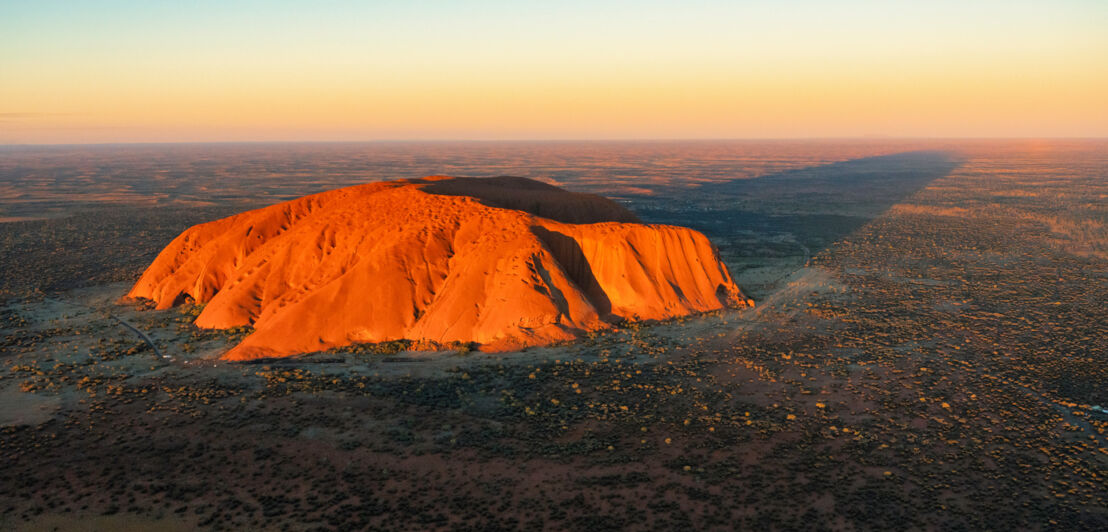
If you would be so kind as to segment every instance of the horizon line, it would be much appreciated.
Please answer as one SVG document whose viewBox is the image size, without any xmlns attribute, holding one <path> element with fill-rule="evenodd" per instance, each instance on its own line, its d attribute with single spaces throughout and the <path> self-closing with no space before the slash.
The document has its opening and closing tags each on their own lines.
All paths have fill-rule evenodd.
<svg viewBox="0 0 1108 532">
<path fill-rule="evenodd" d="M 640 137 L 618 138 L 478 138 L 384 139 L 286 140 L 192 140 L 170 141 L 67 142 L 59 143 L 36 142 L 18 143 L 0 143 L 0 148 L 34 147 L 109 146 L 235 145 L 300 144 L 390 144 L 455 143 L 572 143 L 576 142 L 605 143 L 648 142 L 746 142 L 821 141 L 1036 141 L 1108 141 L 1108 136 L 892 136 L 815 136 L 811 137 Z"/>
</svg>

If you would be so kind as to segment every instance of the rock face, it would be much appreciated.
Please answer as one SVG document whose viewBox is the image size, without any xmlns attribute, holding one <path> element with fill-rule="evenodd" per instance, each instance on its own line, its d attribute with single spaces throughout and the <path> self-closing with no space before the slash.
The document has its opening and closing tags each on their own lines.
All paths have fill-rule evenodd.
<svg viewBox="0 0 1108 532">
<path fill-rule="evenodd" d="M 232 360 L 288 356 L 357 343 L 406 339 L 439 343 L 476 342 L 485 350 L 508 350 L 572 339 L 584 332 L 603 329 L 620 320 L 663 319 L 722 308 L 749 306 L 706 236 L 684 227 L 639 224 L 633 213 L 600 196 L 571 193 L 536 181 L 519 178 L 472 179 L 432 177 L 361 185 L 324 192 L 192 227 L 170 242 L 127 295 L 153 300 L 161 310 L 180 303 L 188 296 L 206 305 L 195 324 L 206 329 L 253 325 L 254 331 L 223 357 Z"/>
</svg>

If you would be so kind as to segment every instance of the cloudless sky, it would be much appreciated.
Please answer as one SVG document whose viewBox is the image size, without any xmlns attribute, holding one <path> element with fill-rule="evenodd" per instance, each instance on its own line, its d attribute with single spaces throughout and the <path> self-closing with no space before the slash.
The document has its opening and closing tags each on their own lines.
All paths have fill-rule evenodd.
<svg viewBox="0 0 1108 532">
<path fill-rule="evenodd" d="M 264 140 L 705 138 L 1053 136 L 1108 136 L 1108 0 L 754 1 L 338 1 L 110 1 L 0 0 L 0 143 Z"/>
</svg>

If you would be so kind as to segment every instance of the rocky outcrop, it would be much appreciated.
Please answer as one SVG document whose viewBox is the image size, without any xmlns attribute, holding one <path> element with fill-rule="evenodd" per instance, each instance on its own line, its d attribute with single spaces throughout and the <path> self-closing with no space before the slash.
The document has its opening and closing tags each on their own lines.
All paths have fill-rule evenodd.
<svg viewBox="0 0 1108 532">
<path fill-rule="evenodd" d="M 570 339 L 618 321 L 664 319 L 723 308 L 749 305 L 706 236 L 686 228 L 635 223 L 634 215 L 614 202 L 594 195 L 577 194 L 531 180 L 519 178 L 467 179 L 437 177 L 361 185 L 328 191 L 192 227 L 179 236 L 162 251 L 129 293 L 130 297 L 151 299 L 163 310 L 190 298 L 206 304 L 195 324 L 208 329 L 252 325 L 255 331 L 223 357 L 232 360 L 287 356 L 357 343 L 396 340 L 478 343 L 484 350 L 510 350 Z"/>
</svg>

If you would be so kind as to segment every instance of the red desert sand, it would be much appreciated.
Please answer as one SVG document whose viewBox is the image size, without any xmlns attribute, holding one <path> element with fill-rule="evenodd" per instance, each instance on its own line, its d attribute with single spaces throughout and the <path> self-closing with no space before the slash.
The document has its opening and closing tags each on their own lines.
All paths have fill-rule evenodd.
<svg viewBox="0 0 1108 532">
<path fill-rule="evenodd" d="M 190 298 L 206 305 L 194 323 L 201 328 L 254 327 L 254 331 L 222 358 L 232 360 L 290 356 L 354 344 L 405 339 L 433 344 L 476 343 L 485 351 L 503 351 L 573 339 L 586 332 L 605 329 L 622 320 L 659 320 L 719 309 L 753 305 L 739 290 L 715 248 L 703 234 L 683 227 L 641 224 L 629 210 L 601 196 L 573 193 L 530 179 L 507 177 L 485 179 L 432 177 L 360 185 L 329 191 L 194 226 L 175 238 L 147 269 L 127 297 L 151 299 L 163 310 Z"/>
</svg>

